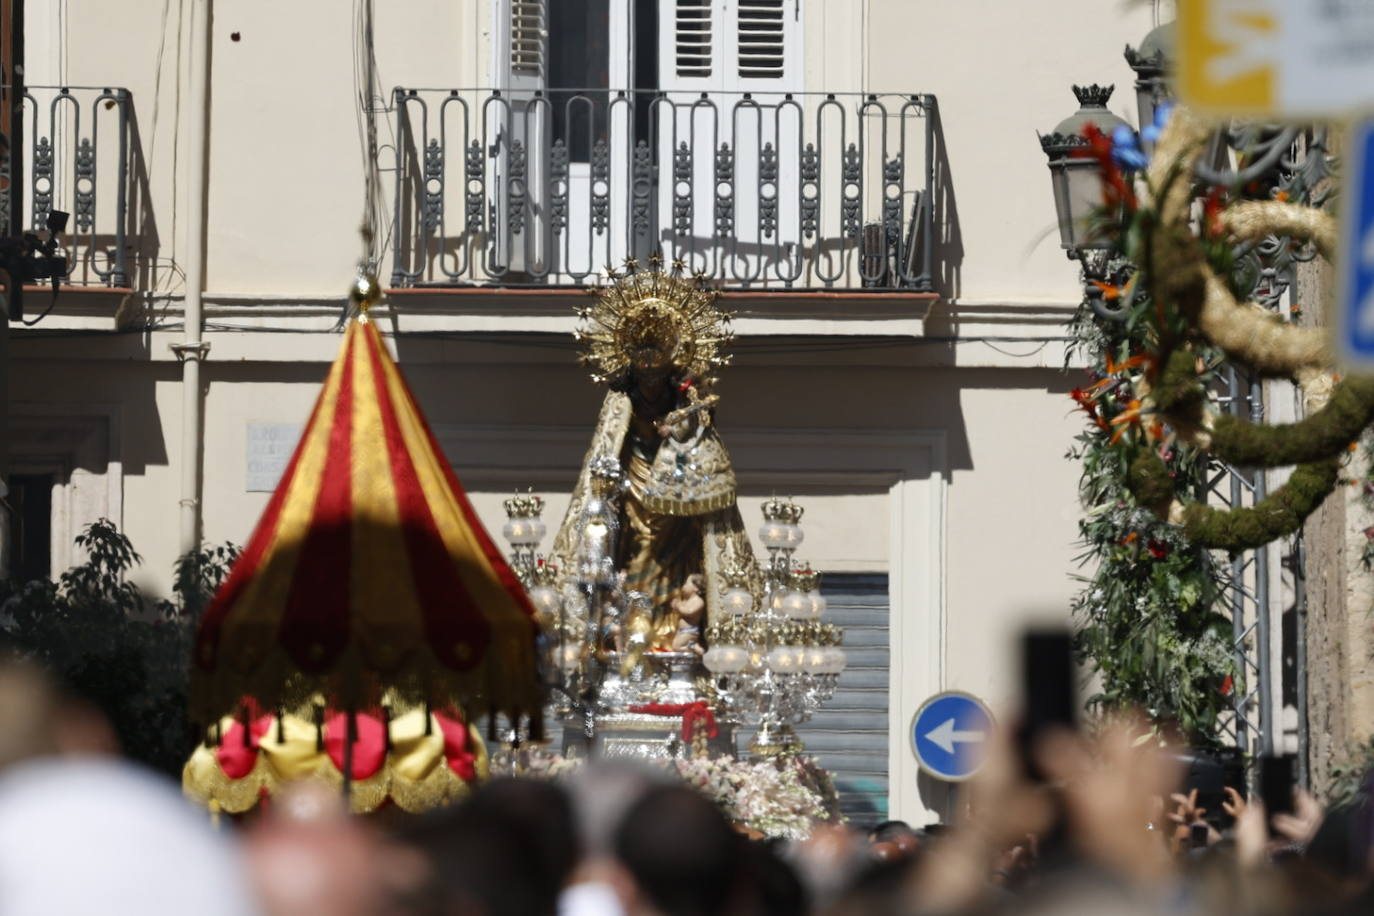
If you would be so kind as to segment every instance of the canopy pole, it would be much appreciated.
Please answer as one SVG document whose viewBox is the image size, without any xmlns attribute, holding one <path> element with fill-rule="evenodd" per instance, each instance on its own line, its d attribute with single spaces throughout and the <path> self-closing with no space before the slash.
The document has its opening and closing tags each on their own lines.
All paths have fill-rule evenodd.
<svg viewBox="0 0 1374 916">
<path fill-rule="evenodd" d="M 346 805 L 351 812 L 351 799 L 353 759 L 353 747 L 356 736 L 356 724 L 355 713 L 351 707 L 346 713 L 345 739 L 342 758 L 343 764 L 343 797 Z"/>
</svg>

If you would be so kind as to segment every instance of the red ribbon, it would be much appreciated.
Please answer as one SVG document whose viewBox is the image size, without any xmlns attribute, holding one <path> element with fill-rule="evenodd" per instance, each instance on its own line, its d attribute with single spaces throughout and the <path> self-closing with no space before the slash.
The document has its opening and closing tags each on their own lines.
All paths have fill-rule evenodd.
<svg viewBox="0 0 1374 916">
<path fill-rule="evenodd" d="M 628 708 L 631 712 L 662 716 L 681 716 L 682 720 L 681 734 L 684 741 L 691 741 L 698 725 L 703 728 L 708 738 L 718 737 L 718 729 L 714 712 L 705 701 L 696 701 L 691 703 L 681 704 L 668 704 L 654 703 L 633 705 Z"/>
</svg>

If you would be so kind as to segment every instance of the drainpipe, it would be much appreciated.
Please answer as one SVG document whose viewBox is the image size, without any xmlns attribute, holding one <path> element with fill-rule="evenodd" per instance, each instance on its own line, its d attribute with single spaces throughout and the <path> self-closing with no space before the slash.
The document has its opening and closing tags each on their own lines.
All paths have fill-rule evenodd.
<svg viewBox="0 0 1374 916">
<path fill-rule="evenodd" d="M 202 294 L 204 285 L 207 224 L 206 203 L 208 176 L 209 89 L 210 73 L 212 0 L 192 0 L 191 7 L 189 141 L 190 170 L 188 194 L 188 228 L 183 342 L 171 346 L 181 360 L 183 389 L 179 551 L 183 554 L 196 549 L 200 543 L 200 475 L 203 449 L 202 426 L 201 366 L 210 346 L 202 338 L 203 325 Z"/>
</svg>

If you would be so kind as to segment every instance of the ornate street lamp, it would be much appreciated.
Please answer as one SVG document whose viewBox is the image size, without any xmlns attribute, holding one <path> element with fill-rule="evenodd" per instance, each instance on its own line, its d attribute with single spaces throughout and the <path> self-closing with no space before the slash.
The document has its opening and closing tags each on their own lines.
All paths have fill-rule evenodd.
<svg viewBox="0 0 1374 916">
<path fill-rule="evenodd" d="M 1096 309 L 1101 307 L 1101 288 L 1096 284 L 1107 279 L 1114 243 L 1110 236 L 1094 229 L 1090 221 L 1100 214 L 1103 198 L 1100 172 L 1096 160 L 1084 154 L 1089 142 L 1082 133 L 1090 123 L 1109 138 L 1118 127 L 1131 127 L 1128 123 L 1105 108 L 1115 86 L 1072 86 L 1080 107 L 1074 114 L 1060 122 L 1051 132 L 1040 137 L 1041 146 L 1048 158 L 1062 246 L 1068 257 L 1081 263 L 1085 281 L 1085 294 Z"/>
<path fill-rule="evenodd" d="M 1111 237 L 1092 230 L 1089 221 L 1102 204 L 1101 178 L 1097 162 L 1082 153 L 1089 144 L 1082 131 L 1091 123 L 1109 138 L 1118 126 L 1129 126 L 1127 122 L 1110 112 L 1106 107 L 1115 87 L 1094 85 L 1072 87 L 1080 106 L 1074 114 L 1060 122 L 1052 131 L 1040 137 L 1041 146 L 1047 157 L 1052 180 L 1062 246 L 1071 259 L 1079 259 L 1084 251 L 1111 248 L 1113 244 Z"/>
<path fill-rule="evenodd" d="M 1149 32 L 1141 42 L 1138 48 L 1126 47 L 1124 55 L 1128 64 L 1136 74 L 1135 89 L 1137 101 L 1138 122 L 1142 130 L 1154 122 L 1156 109 L 1160 103 L 1173 98 L 1168 79 L 1171 72 L 1175 25 L 1171 22 L 1158 26 Z M 1152 151 L 1153 143 L 1142 137 L 1142 145 L 1147 153 Z"/>
</svg>

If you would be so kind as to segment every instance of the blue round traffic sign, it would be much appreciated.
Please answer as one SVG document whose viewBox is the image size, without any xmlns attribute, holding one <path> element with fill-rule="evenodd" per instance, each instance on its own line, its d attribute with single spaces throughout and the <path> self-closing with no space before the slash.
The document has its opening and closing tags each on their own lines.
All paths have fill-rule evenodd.
<svg viewBox="0 0 1374 916">
<path fill-rule="evenodd" d="M 911 740 L 914 753 L 921 768 L 930 775 L 943 781 L 963 781 L 974 775 L 982 764 L 986 743 L 994 726 L 993 716 L 981 700 L 969 694 L 957 691 L 947 691 L 930 697 L 916 712 L 911 725 Z"/>
</svg>

